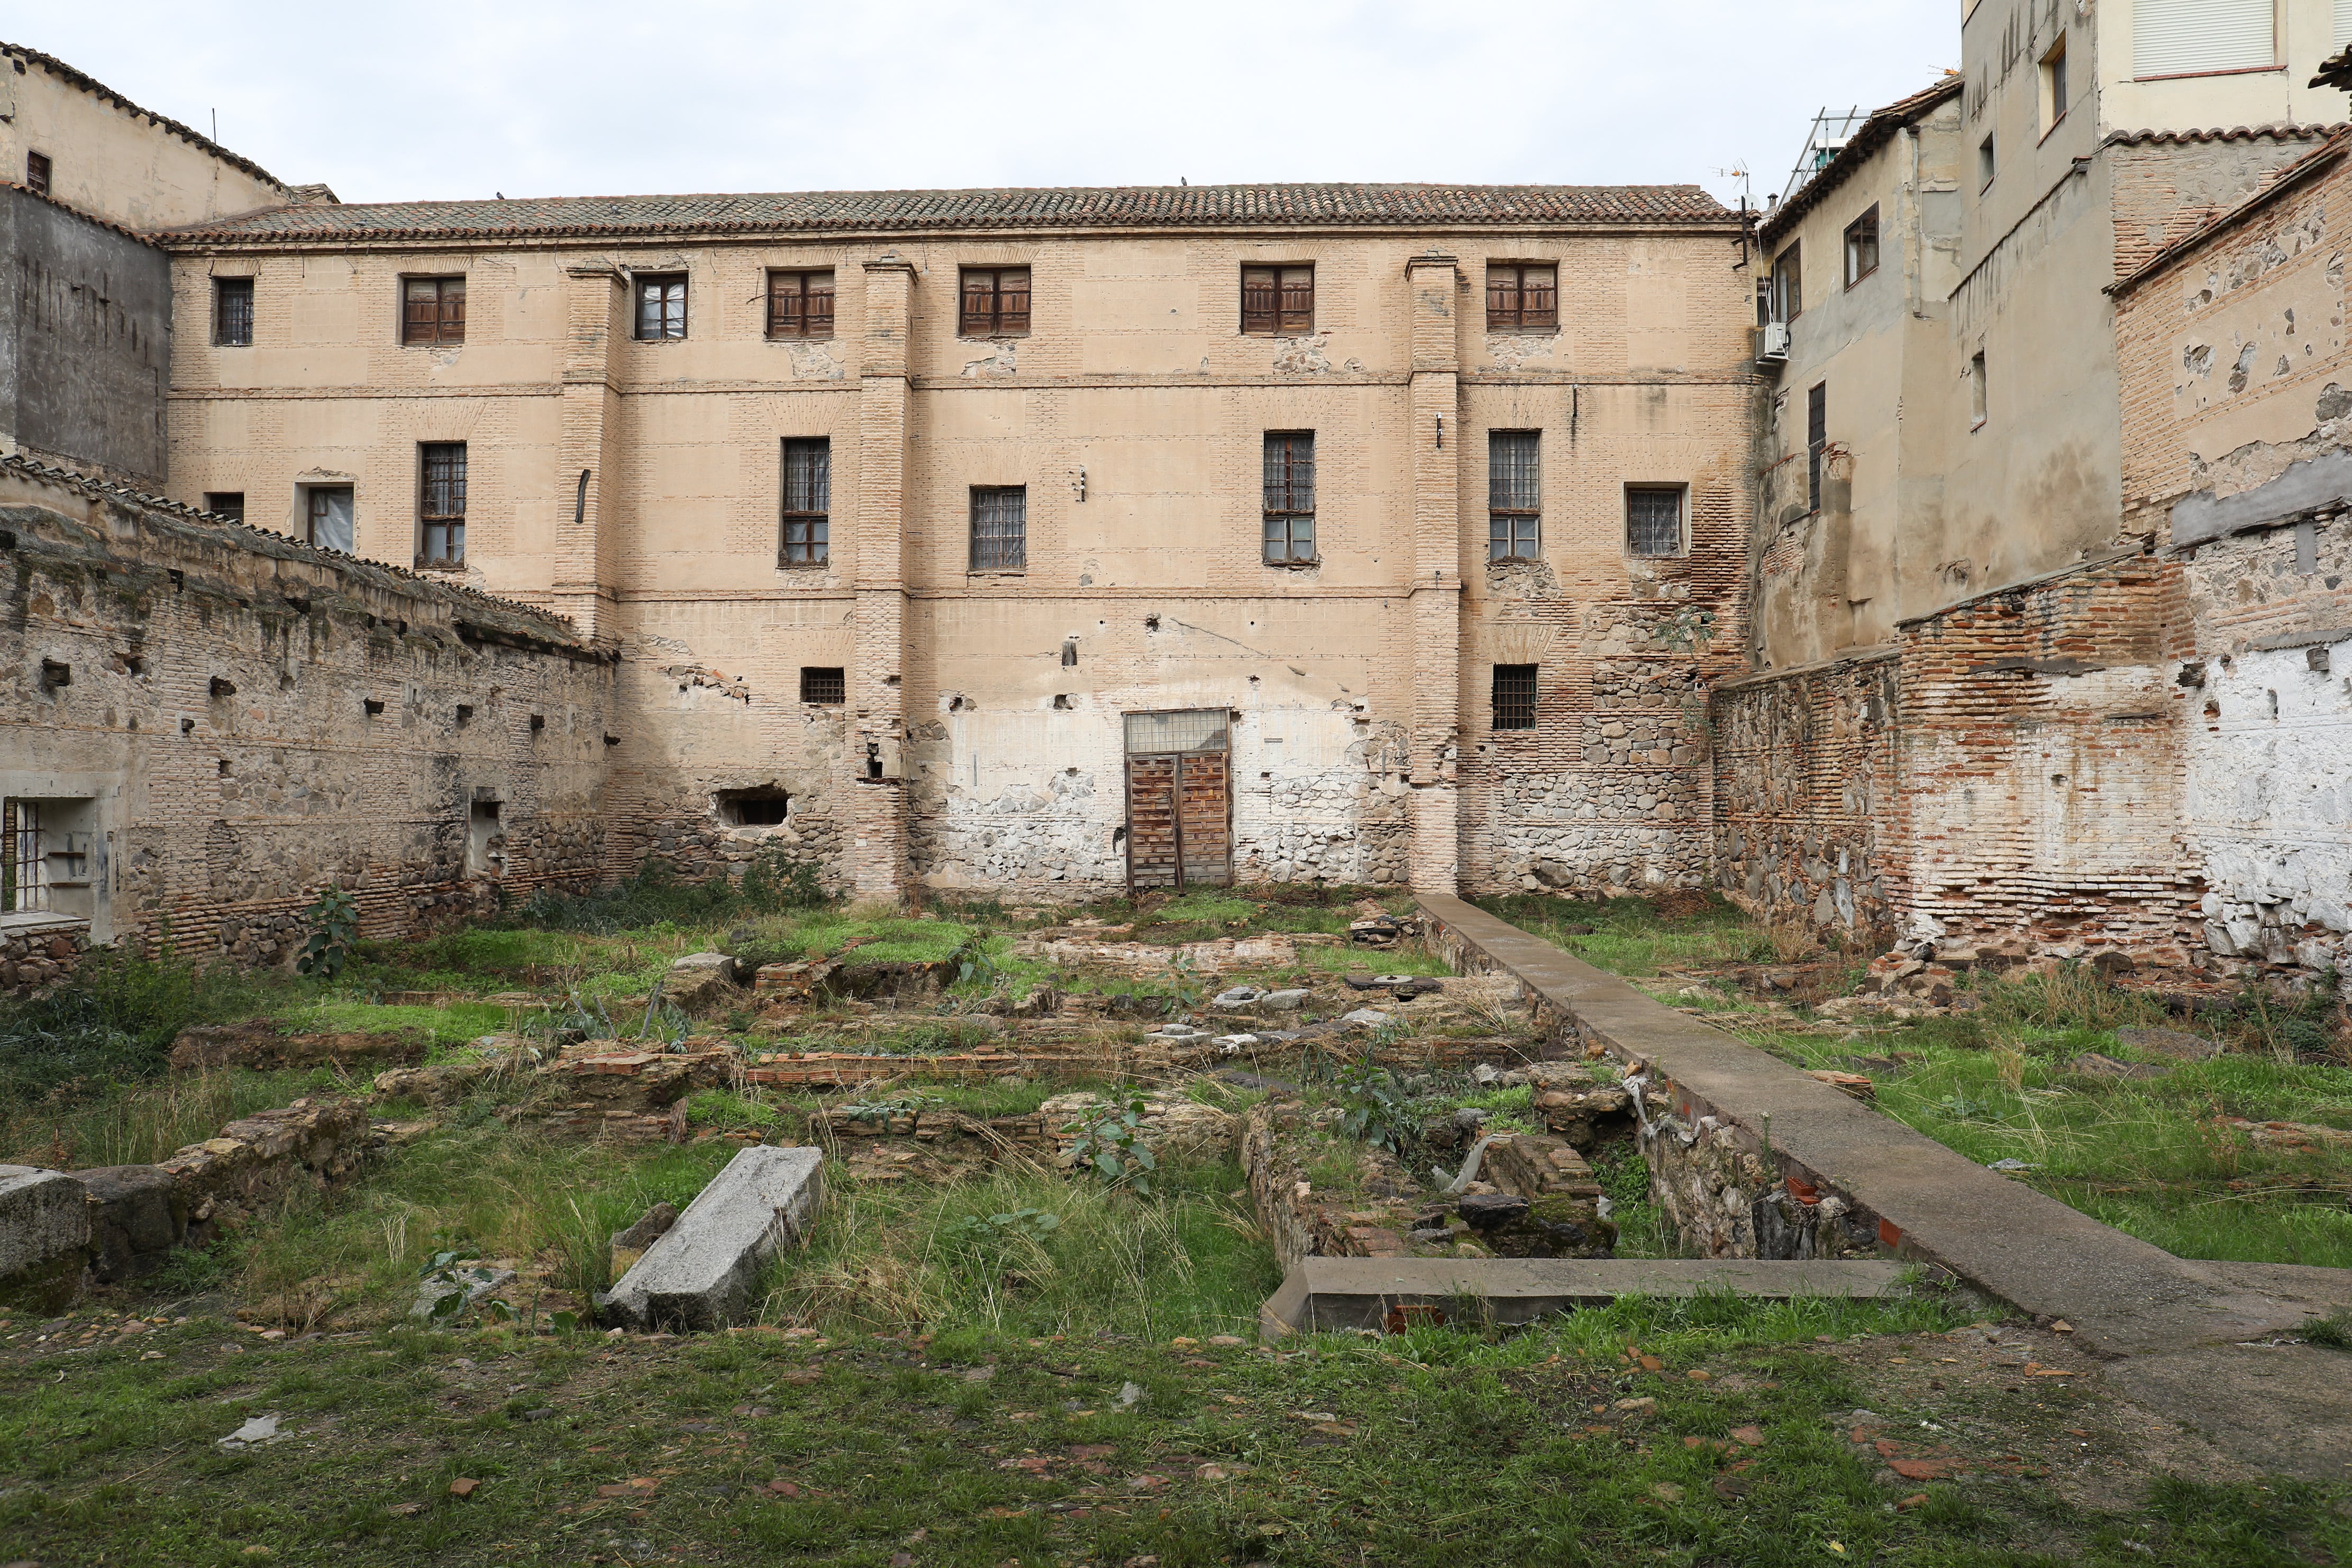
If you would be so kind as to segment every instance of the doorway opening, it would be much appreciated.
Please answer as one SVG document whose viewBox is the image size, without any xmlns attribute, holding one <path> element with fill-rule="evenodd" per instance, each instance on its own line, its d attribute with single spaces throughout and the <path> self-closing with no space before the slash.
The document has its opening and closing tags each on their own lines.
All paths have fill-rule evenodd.
<svg viewBox="0 0 2352 1568">
<path fill-rule="evenodd" d="M 1130 889 L 1229 886 L 1232 881 L 1232 813 L 1228 710 L 1220 709 L 1136 713 L 1125 715 L 1128 881 Z"/>
</svg>

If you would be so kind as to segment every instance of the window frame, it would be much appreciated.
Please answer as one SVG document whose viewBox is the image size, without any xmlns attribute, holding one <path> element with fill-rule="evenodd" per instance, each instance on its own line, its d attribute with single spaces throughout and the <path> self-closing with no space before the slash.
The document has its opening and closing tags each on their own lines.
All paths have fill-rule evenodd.
<svg viewBox="0 0 2352 1568">
<path fill-rule="evenodd" d="M 1263 433 L 1261 475 L 1261 561 L 1265 566 L 1291 569 L 1319 565 L 1319 540 L 1317 518 L 1318 489 L 1316 431 L 1310 430 L 1271 430 Z M 1274 554 L 1275 530 L 1281 530 L 1282 556 Z M 1283 453 L 1281 477 L 1275 475 L 1276 451 Z M 1302 530 L 1306 554 L 1299 555 Z M 1303 446 L 1303 462 L 1298 455 Z"/>
<path fill-rule="evenodd" d="M 1624 485 L 1624 551 L 1629 558 L 1645 560 L 1675 560 L 1688 557 L 1690 548 L 1689 486 L 1685 482 L 1650 481 Z M 1674 548 L 1664 552 L 1635 548 L 1635 496 L 1666 495 L 1674 498 L 1675 534 Z"/>
<path fill-rule="evenodd" d="M 245 520 L 246 510 L 245 492 L 204 492 L 203 510 L 210 514 L 227 518 L 241 524 Z M 215 502 L 232 503 L 226 510 Z"/>
<path fill-rule="evenodd" d="M 329 510 L 320 504 L 327 498 L 337 495 L 349 496 L 352 537 L 351 553 L 357 553 L 356 484 L 346 482 L 303 483 L 299 488 L 302 510 L 301 541 L 316 548 L 335 549 L 339 547 L 322 542 L 319 537 L 319 526 L 322 514 Z"/>
<path fill-rule="evenodd" d="M 1023 338 L 1031 334 L 1034 313 L 1034 269 L 1030 264 L 968 265 L 959 267 L 957 307 L 957 336 L 963 339 L 984 340 Z M 1006 278 L 1018 273 L 1023 285 L 1017 295 L 1021 301 L 1017 326 L 1007 324 L 1010 315 L 1003 302 L 1013 295 L 1003 285 Z M 987 309 L 974 312 L 974 279 L 985 276 L 989 280 L 986 286 Z"/>
<path fill-rule="evenodd" d="M 837 706 L 846 705 L 846 667 L 800 667 L 799 700 L 805 705 Z"/>
<path fill-rule="evenodd" d="M 466 525 L 469 465 L 467 441 L 418 442 L 417 533 L 415 544 L 418 569 L 441 570 L 462 568 L 467 563 Z M 455 474 L 445 473 L 436 482 L 433 468 L 436 460 L 446 461 L 454 454 Z M 434 529 L 443 530 L 444 552 L 437 556 L 429 552 Z M 433 511 L 436 483 L 442 488 L 442 511 Z"/>
<path fill-rule="evenodd" d="M 1488 501 L 1489 532 L 1487 563 L 1491 564 L 1516 560 L 1538 561 L 1542 558 L 1541 504 L 1542 432 L 1535 429 L 1493 429 L 1488 431 Z M 1497 459 L 1510 445 L 1523 439 L 1533 448 L 1529 472 L 1533 487 L 1532 497 L 1513 498 L 1532 500 L 1529 506 L 1496 506 Z M 1496 527 L 1508 530 L 1507 550 L 1497 554 Z M 1524 550 L 1520 548 L 1523 530 L 1527 534 Z"/>
<path fill-rule="evenodd" d="M 1979 180 L 1979 192 L 1989 189 L 1997 175 L 1998 168 L 1997 132 L 1989 132 L 1977 146 Z"/>
<path fill-rule="evenodd" d="M 1241 266 L 1239 300 L 1240 318 L 1239 335 L 1257 337 L 1307 337 L 1315 333 L 1316 297 L 1315 262 L 1245 263 Z M 1285 274 L 1303 273 L 1306 304 L 1303 311 L 1294 310 L 1285 302 L 1286 289 L 1291 286 Z M 1273 290 L 1271 306 L 1251 307 L 1252 276 L 1255 272 L 1271 275 L 1266 285 Z"/>
<path fill-rule="evenodd" d="M 968 539 L 968 574 L 1026 574 L 1026 486 L 974 486 L 969 488 L 970 519 Z M 1018 519 L 983 518 L 984 498 L 998 499 L 1017 498 Z M 1001 527 L 1008 521 L 1017 523 L 1018 532 L 984 535 L 982 531 L 984 521 Z M 992 547 L 989 552 L 997 558 L 983 561 L 983 542 Z"/>
<path fill-rule="evenodd" d="M 683 269 L 631 273 L 632 340 L 641 342 L 664 342 L 687 341 L 690 324 L 690 274 Z M 648 289 L 667 291 L 676 289 L 675 331 L 671 331 L 671 300 L 665 297 L 660 301 L 660 331 L 647 334 L 646 296 Z"/>
<path fill-rule="evenodd" d="M 1497 663 L 1490 667 L 1490 703 L 1488 726 L 1490 733 L 1526 732 L 1538 729 L 1541 686 L 1539 663 L 1513 664 Z"/>
<path fill-rule="evenodd" d="M 830 437 L 783 437 L 781 445 L 780 513 L 777 566 L 782 571 L 829 570 Z M 802 497 L 819 502 L 815 509 L 793 509 L 793 462 L 795 452 L 816 458 L 813 495 Z M 805 552 L 798 559 L 793 555 L 795 548 Z M 794 529 L 802 530 L 802 538 L 793 538 Z"/>
<path fill-rule="evenodd" d="M 465 344 L 467 273 L 401 275 L 399 281 L 399 341 L 402 347 L 461 347 Z M 435 289 L 431 335 L 419 337 L 412 307 L 412 289 L 418 284 L 432 284 Z M 451 320 L 450 301 L 455 299 L 454 328 Z"/>
<path fill-rule="evenodd" d="M 36 195 L 54 200 L 54 160 L 51 154 L 27 148 L 25 180 L 26 189 Z"/>
<path fill-rule="evenodd" d="M 1986 351 L 1980 348 L 1972 353 L 1969 362 L 1969 377 L 1971 384 L 1971 433 L 1983 428 L 1990 421 L 1990 392 Z"/>
<path fill-rule="evenodd" d="M 1818 514 L 1822 509 L 1822 479 L 1824 457 L 1828 444 L 1826 429 L 1826 379 L 1807 388 L 1808 515 Z"/>
<path fill-rule="evenodd" d="M 251 347 L 253 342 L 255 306 L 255 279 L 248 275 L 238 277 L 215 277 L 212 280 L 214 286 L 212 342 L 215 347 Z M 242 293 L 243 304 L 242 336 L 228 336 L 228 313 L 226 308 L 230 297 Z"/>
<path fill-rule="evenodd" d="M 2055 41 L 2037 63 L 2037 107 L 2040 118 L 2042 139 L 2046 139 L 2066 117 L 2069 102 L 2065 89 L 2067 83 L 2067 36 L 2062 28 Z"/>
<path fill-rule="evenodd" d="M 1784 325 L 1790 324 L 1801 315 L 1803 309 L 1802 269 L 1802 241 L 1792 241 L 1774 255 L 1769 280 L 1770 291 L 1769 308 L 1775 322 Z"/>
<path fill-rule="evenodd" d="M 1879 221 L 1880 206 L 1874 203 L 1843 229 L 1842 247 L 1845 271 L 1845 289 L 1851 290 L 1879 270 L 1882 250 Z M 1870 259 L 1868 267 L 1856 270 L 1856 239 L 1867 225 Z"/>
<path fill-rule="evenodd" d="M 1550 335 L 1559 331 L 1558 261 L 1488 261 L 1486 272 L 1486 330 L 1490 332 L 1526 335 Z M 1549 304 L 1541 310 L 1542 320 L 1530 321 L 1526 275 L 1538 270 L 1550 274 Z M 1515 302 L 1505 313 L 1509 319 L 1497 321 L 1497 277 L 1508 274 L 1511 297 Z"/>
<path fill-rule="evenodd" d="M 835 268 L 772 268 L 766 269 L 765 337 L 770 341 L 827 341 L 835 336 Z M 788 298 L 806 301 L 821 296 L 808 286 L 821 277 L 824 284 L 821 297 L 825 300 L 821 331 L 815 330 L 813 320 L 815 313 L 803 308 L 797 316 L 798 330 L 780 330 L 778 302 Z M 790 279 L 798 282 L 798 289 L 788 291 L 778 289 L 779 280 Z"/>
</svg>

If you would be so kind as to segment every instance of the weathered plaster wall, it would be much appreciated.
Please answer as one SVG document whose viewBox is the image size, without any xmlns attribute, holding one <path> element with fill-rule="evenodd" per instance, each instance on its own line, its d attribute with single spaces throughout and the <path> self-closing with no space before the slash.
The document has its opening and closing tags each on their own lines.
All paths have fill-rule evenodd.
<svg viewBox="0 0 2352 1568">
<path fill-rule="evenodd" d="M 170 360 L 172 294 L 169 262 L 161 249 L 18 188 L 0 189 L 0 449 L 159 487 L 165 468 L 164 382 Z"/>
<path fill-rule="evenodd" d="M 0 552 L 9 606 L 0 658 L 0 795 L 72 803 L 92 836 L 88 914 L 93 940 L 156 941 L 264 963 L 290 957 L 315 892 L 333 881 L 356 894 L 368 934 L 391 937 L 491 906 L 495 889 L 593 880 L 606 869 L 601 788 L 613 700 L 612 663 L 554 616 L 195 516 L 11 459 L 0 466 Z M 499 832 L 467 865 L 473 820 L 495 804 Z"/>
</svg>

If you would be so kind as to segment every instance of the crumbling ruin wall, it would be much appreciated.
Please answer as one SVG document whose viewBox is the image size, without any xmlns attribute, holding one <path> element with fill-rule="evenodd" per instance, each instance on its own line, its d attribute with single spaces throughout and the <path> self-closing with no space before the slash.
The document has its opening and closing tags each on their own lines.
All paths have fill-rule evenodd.
<svg viewBox="0 0 2352 1568">
<path fill-rule="evenodd" d="M 1893 649 L 1798 669 L 1769 672 L 1719 686 L 1710 698 L 1715 787 L 1716 883 L 1729 898 L 1768 919 L 1801 921 L 1880 947 L 1891 939 L 1904 896 L 1904 861 L 1892 834 L 1899 721 L 1897 666 Z"/>
<path fill-rule="evenodd" d="M 0 460 L 0 566 L 5 569 L 9 617 L 0 635 L 0 795 L 36 807 L 58 872 L 52 908 L 89 921 L 92 941 L 157 941 L 264 963 L 289 959 L 304 931 L 303 910 L 331 882 L 355 894 L 367 934 L 390 937 L 495 907 L 498 892 L 593 880 L 607 868 L 600 804 L 614 661 L 550 614 L 310 547 L 17 459 Z"/>
</svg>

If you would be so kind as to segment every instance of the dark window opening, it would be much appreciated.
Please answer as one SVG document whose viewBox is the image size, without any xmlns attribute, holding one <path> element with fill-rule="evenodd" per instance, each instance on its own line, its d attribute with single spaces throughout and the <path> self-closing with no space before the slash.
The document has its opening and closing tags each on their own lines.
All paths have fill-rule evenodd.
<svg viewBox="0 0 2352 1568">
<path fill-rule="evenodd" d="M 779 567 L 822 567 L 829 562 L 830 438 L 786 438 L 783 443 L 782 515 Z"/>
<path fill-rule="evenodd" d="M 205 492 L 204 498 L 204 510 L 236 522 L 243 522 L 245 518 L 245 497 L 243 492 Z"/>
<path fill-rule="evenodd" d="M 974 487 L 971 491 L 970 570 L 974 572 L 1025 570 L 1025 487 Z"/>
<path fill-rule="evenodd" d="M 1553 330 L 1558 326 L 1557 273 L 1555 265 L 1503 264 L 1488 266 L 1486 317 L 1489 331 Z"/>
<path fill-rule="evenodd" d="M 803 703 L 837 705 L 845 703 L 845 671 L 844 668 L 803 667 L 800 671 L 800 700 Z"/>
<path fill-rule="evenodd" d="M 716 797 L 720 820 L 730 826 L 771 826 L 782 825 L 787 821 L 789 796 L 783 790 L 771 786 L 758 789 L 719 792 Z"/>
<path fill-rule="evenodd" d="M 1826 383 L 1813 385 L 1808 392 L 1807 433 L 1808 465 L 1808 510 L 1817 512 L 1821 510 L 1821 487 L 1823 457 L 1826 446 Z"/>
<path fill-rule="evenodd" d="M 767 318 L 766 333 L 770 339 L 823 339 L 834 336 L 835 273 L 828 269 L 813 271 L 771 271 L 768 275 Z"/>
<path fill-rule="evenodd" d="M 464 562 L 467 481 L 467 448 L 465 443 L 425 443 L 421 446 L 420 542 L 419 563 L 425 565 L 457 566 Z"/>
<path fill-rule="evenodd" d="M 27 189 L 37 195 L 46 196 L 51 192 L 53 166 L 49 155 L 37 152 L 27 152 L 26 158 L 26 183 Z"/>
<path fill-rule="evenodd" d="M 1989 393 L 1988 372 L 1985 353 L 1979 350 L 1970 357 L 1970 376 L 1972 416 L 1971 430 L 1981 427 L 1989 419 Z"/>
<path fill-rule="evenodd" d="M 1489 435 L 1489 465 L 1490 560 L 1535 559 L 1539 555 L 1540 503 L 1539 433 L 1528 431 L 1496 431 Z"/>
<path fill-rule="evenodd" d="M 1310 265 L 1276 268 L 1244 268 L 1242 284 L 1242 332 L 1250 335 L 1308 335 L 1314 331 L 1314 268 Z"/>
<path fill-rule="evenodd" d="M 2042 125 L 2045 132 L 2065 116 L 2069 103 L 2065 40 L 2063 34 L 2041 62 Z M 2339 2 L 2337 12 L 2339 18 L 2345 14 Z M 2344 23 L 2338 22 L 2339 32 Z"/>
<path fill-rule="evenodd" d="M 1844 230 L 1843 241 L 1844 252 L 1845 285 L 1850 289 L 1876 270 L 1880 261 L 1879 209 L 1874 205 Z"/>
<path fill-rule="evenodd" d="M 681 340 L 687 337 L 688 279 L 686 274 L 639 275 L 635 279 L 637 302 L 635 336 L 640 341 L 660 341 Z"/>
<path fill-rule="evenodd" d="M 1980 142 L 1978 152 L 1978 175 L 1980 186 L 1989 186 L 1994 178 L 1996 170 L 1995 138 L 1989 133 Z"/>
<path fill-rule="evenodd" d="M 505 840 L 500 819 L 500 804 L 495 801 L 477 800 L 471 803 L 469 824 L 467 869 L 470 876 L 501 877 L 505 869 Z"/>
<path fill-rule="evenodd" d="M 466 280 L 463 277 L 412 278 L 404 281 L 403 343 L 409 345 L 457 345 L 464 343 Z"/>
<path fill-rule="evenodd" d="M 960 337 L 1025 336 L 1030 331 L 1030 268 L 964 268 L 961 273 Z"/>
<path fill-rule="evenodd" d="M 1792 321 L 1801 313 L 1801 246 L 1793 243 L 1781 252 L 1774 260 L 1770 283 L 1770 305 L 1772 321 L 1782 323 Z"/>
<path fill-rule="evenodd" d="M 1627 489 L 1627 533 L 1629 552 L 1639 557 L 1669 557 L 1680 554 L 1683 548 L 1683 492 L 1679 488 L 1652 487 Z"/>
<path fill-rule="evenodd" d="M 1496 731 L 1534 729 L 1536 725 L 1538 666 L 1531 664 L 1499 665 L 1493 666 L 1492 690 L 1492 728 Z"/>
<path fill-rule="evenodd" d="M 223 278 L 215 279 L 215 343 L 221 346 L 249 346 L 252 342 L 254 295 L 254 280 L 250 278 Z"/>
<path fill-rule="evenodd" d="M 1310 563 L 1316 560 L 1316 475 L 1315 437 L 1313 432 L 1272 432 L 1265 436 L 1263 474 L 1264 558 L 1266 564 L 1283 565 Z"/>
</svg>

